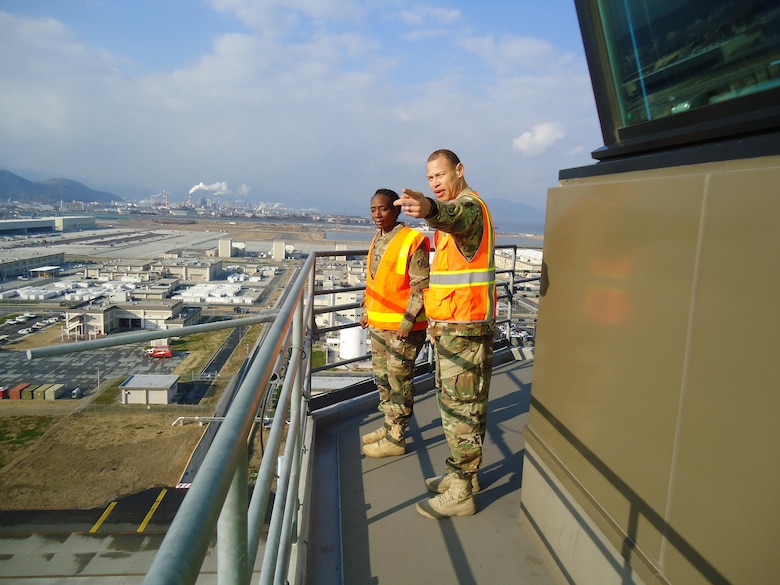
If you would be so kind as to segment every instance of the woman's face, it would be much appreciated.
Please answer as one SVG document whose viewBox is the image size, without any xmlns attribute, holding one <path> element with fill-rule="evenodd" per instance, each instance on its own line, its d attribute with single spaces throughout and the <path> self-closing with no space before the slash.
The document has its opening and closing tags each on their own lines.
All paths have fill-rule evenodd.
<svg viewBox="0 0 780 585">
<path fill-rule="evenodd" d="M 377 228 L 385 232 L 390 231 L 397 223 L 398 217 L 400 213 L 400 208 L 393 205 L 390 197 L 383 194 L 377 194 L 371 200 L 371 216 Z"/>
</svg>

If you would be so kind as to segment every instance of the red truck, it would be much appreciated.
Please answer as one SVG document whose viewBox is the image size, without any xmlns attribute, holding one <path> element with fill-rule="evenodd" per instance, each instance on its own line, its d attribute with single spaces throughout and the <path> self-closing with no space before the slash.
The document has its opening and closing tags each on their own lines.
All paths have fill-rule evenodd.
<svg viewBox="0 0 780 585">
<path fill-rule="evenodd" d="M 162 358 L 168 358 L 172 357 L 172 352 L 170 346 L 157 346 L 145 350 L 145 354 L 147 357 Z"/>
</svg>

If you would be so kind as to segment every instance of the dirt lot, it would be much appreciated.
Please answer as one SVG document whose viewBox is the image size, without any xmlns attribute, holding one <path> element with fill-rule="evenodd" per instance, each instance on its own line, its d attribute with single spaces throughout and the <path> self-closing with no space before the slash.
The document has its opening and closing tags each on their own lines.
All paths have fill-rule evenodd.
<svg viewBox="0 0 780 585">
<path fill-rule="evenodd" d="M 175 486 L 204 428 L 196 425 L 172 426 L 171 414 L 83 414 L 76 413 L 55 419 L 49 428 L 29 446 L 19 450 L 11 461 L 0 469 L 0 509 L 59 509 L 90 508 L 104 505 L 117 498 L 146 488 L 158 486 Z M 22 432 L 30 417 L 13 417 L 14 422 L 4 421 L 5 433 Z"/>
<path fill-rule="evenodd" d="M 121 220 L 121 226 L 125 228 L 144 229 L 190 229 L 198 231 L 223 231 L 227 233 L 233 238 L 254 241 L 266 241 L 280 239 L 294 241 L 320 241 L 325 239 L 325 232 L 321 227 L 297 224 L 293 222 L 238 222 L 231 224 L 221 220 L 190 220 L 164 219 L 157 217 L 135 217 Z M 343 225 L 338 229 L 346 229 Z M 118 223 L 113 219 L 114 224 Z"/>
</svg>

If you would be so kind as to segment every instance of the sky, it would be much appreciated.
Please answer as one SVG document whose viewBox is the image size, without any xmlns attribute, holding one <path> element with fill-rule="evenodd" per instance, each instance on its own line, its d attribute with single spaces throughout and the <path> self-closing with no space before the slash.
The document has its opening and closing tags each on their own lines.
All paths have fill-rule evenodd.
<svg viewBox="0 0 780 585">
<path fill-rule="evenodd" d="M 544 210 L 548 188 L 557 186 L 558 170 L 594 164 L 590 153 L 603 145 L 573 0 L 429 0 L 0 0 L 0 167 L 32 180 L 62 177 L 77 180 L 94 189 L 110 191 L 131 202 L 166 190 L 172 203 L 203 198 L 247 204 L 281 203 L 291 208 L 366 215 L 376 188 L 428 190 L 424 165 L 431 151 L 448 147 L 461 157 L 469 185 L 487 200 L 502 199 Z"/>
</svg>

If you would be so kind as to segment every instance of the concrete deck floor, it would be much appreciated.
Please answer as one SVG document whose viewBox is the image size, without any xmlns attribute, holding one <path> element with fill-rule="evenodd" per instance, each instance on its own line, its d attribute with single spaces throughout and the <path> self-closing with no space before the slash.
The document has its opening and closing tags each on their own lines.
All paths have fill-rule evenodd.
<svg viewBox="0 0 780 585">
<path fill-rule="evenodd" d="M 470 517 L 436 520 L 421 517 L 415 510 L 416 503 L 431 496 L 425 489 L 424 478 L 441 474 L 449 452 L 443 436 L 436 395 L 431 382 L 418 384 L 414 415 L 408 433 L 406 456 L 373 460 L 361 454 L 360 435 L 381 426 L 382 416 L 376 411 L 377 393 L 359 400 L 362 404 L 352 416 L 327 413 L 317 418 L 312 510 L 312 530 L 309 545 L 308 584 L 319 585 L 342 583 L 349 585 L 497 584 L 552 585 L 556 582 L 519 520 L 524 446 L 522 434 L 530 404 L 532 361 L 515 360 L 494 367 L 483 466 L 480 472 L 482 490 L 476 497 L 478 513 Z"/>
</svg>

